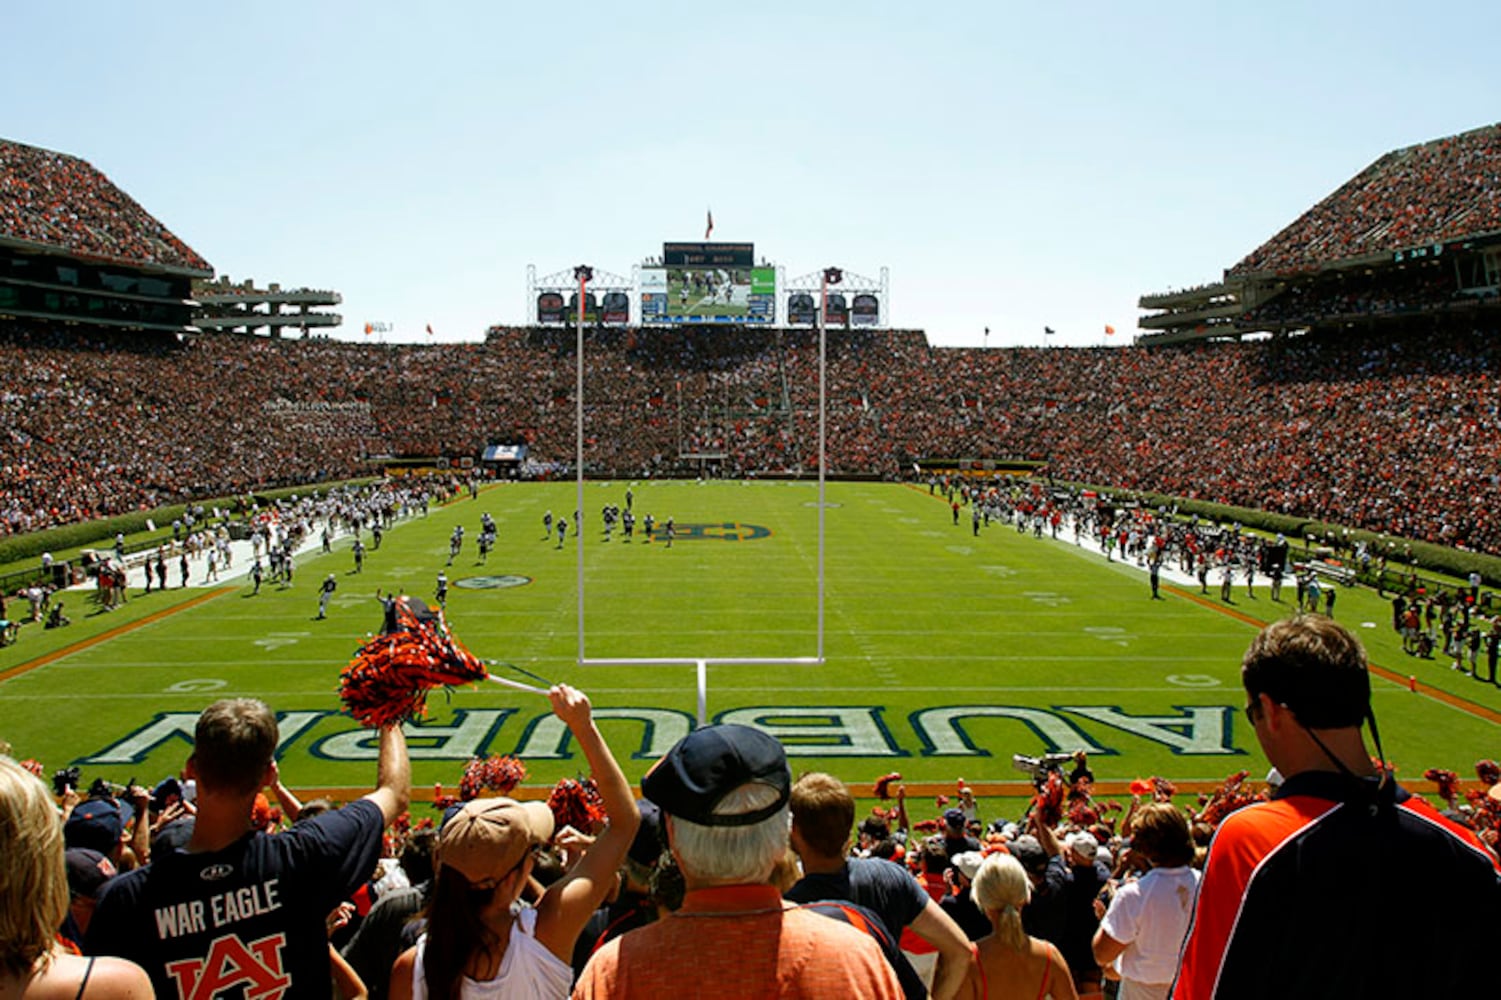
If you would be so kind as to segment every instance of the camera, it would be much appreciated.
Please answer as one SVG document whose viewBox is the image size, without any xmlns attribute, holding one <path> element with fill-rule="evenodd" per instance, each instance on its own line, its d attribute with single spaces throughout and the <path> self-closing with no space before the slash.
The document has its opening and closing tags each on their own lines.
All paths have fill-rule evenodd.
<svg viewBox="0 0 1501 1000">
<path fill-rule="evenodd" d="M 1073 752 L 1055 752 L 1036 757 L 1015 753 L 1012 758 L 1012 766 L 1016 770 L 1030 775 L 1034 783 L 1040 787 L 1046 780 L 1048 773 L 1054 771 L 1062 773 L 1064 765 L 1075 759 Z"/>
<path fill-rule="evenodd" d="M 74 766 L 69 768 L 56 770 L 52 777 L 55 796 L 63 796 L 69 787 L 76 788 L 81 778 L 81 767 Z"/>
<path fill-rule="evenodd" d="M 102 777 L 95 779 L 88 791 L 88 798 L 114 798 L 123 794 L 126 787 L 110 782 Z"/>
</svg>

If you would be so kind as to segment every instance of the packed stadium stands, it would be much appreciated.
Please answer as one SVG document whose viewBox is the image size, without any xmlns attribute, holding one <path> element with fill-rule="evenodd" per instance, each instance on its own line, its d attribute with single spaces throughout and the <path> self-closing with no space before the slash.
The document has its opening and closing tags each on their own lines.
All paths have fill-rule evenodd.
<svg viewBox="0 0 1501 1000">
<path fill-rule="evenodd" d="M 1239 263 L 1228 274 L 1266 275 L 1240 325 L 1311 333 L 1262 341 L 1111 349 L 961 349 L 932 347 L 923 332 L 864 329 L 831 332 L 828 351 L 828 458 L 832 474 L 898 478 L 924 458 L 1042 459 L 1053 477 L 1252 507 L 1501 554 L 1501 315 L 1496 240 L 1501 232 L 1501 125 L 1390 152 Z M 539 468 L 568 468 L 574 455 L 574 335 L 571 329 L 495 327 L 483 344 L 400 346 L 281 340 L 223 333 L 186 336 L 194 328 L 172 316 L 138 330 L 105 330 L 109 290 L 93 289 L 72 305 L 62 260 L 100 258 L 146 268 L 209 273 L 209 265 L 88 163 L 67 155 L 0 140 L 0 245 L 33 270 L 45 259 L 58 306 L 21 289 L 0 327 L 0 536 L 184 499 L 375 472 L 378 456 L 476 458 L 490 441 L 524 442 Z M 813 330 L 592 328 L 586 346 L 585 452 L 592 473 L 633 476 L 808 473 L 816 467 L 818 344 Z M 1416 244 L 1458 238 L 1471 241 L 1445 256 Z M 1390 267 L 1345 267 L 1381 251 Z"/>
<path fill-rule="evenodd" d="M 898 477 L 923 457 L 1026 455 L 1046 458 L 1055 477 L 1262 508 L 1490 552 L 1501 552 L 1501 330 L 1439 334 L 1327 337 L 1177 348 L 975 350 L 930 347 L 918 331 L 867 331 L 832 334 L 829 353 L 829 456 L 835 473 Z M 490 439 L 515 434 L 539 460 L 571 462 L 574 436 L 571 332 L 498 328 L 483 345 L 378 346 L 207 335 L 184 343 L 119 334 L 82 334 L 12 323 L 0 327 L 0 474 L 7 480 L 0 533 L 24 531 L 185 498 L 359 474 L 368 456 L 476 456 Z M 769 474 L 816 467 L 817 342 L 811 331 L 722 330 L 705 337 L 680 331 L 601 330 L 586 341 L 586 457 L 608 475 L 673 475 L 696 470 L 681 454 L 718 453 L 724 475 Z"/>
<path fill-rule="evenodd" d="M 1448 241 L 1501 228 L 1501 185 L 1496 166 L 1501 162 L 1501 125 L 1492 125 L 1385 154 L 1230 269 L 1232 275 L 1271 271 L 1281 272 L 1316 269 L 1332 261 Z"/>
<path fill-rule="evenodd" d="M 78 157 L 0 139 L 0 236 L 63 249 L 84 258 L 108 260 L 140 265 L 160 265 L 211 274 L 211 266 L 93 166 Z"/>
</svg>

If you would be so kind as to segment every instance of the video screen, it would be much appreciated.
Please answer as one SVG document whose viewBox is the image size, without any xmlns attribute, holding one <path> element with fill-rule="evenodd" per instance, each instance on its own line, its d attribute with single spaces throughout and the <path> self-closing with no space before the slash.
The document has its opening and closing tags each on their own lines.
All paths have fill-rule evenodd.
<svg viewBox="0 0 1501 1000">
<path fill-rule="evenodd" d="M 750 244 L 669 244 L 664 246 L 663 267 L 643 269 L 640 273 L 642 322 L 647 323 L 769 323 L 773 321 L 775 304 L 775 268 L 752 266 L 753 254 Z"/>
</svg>

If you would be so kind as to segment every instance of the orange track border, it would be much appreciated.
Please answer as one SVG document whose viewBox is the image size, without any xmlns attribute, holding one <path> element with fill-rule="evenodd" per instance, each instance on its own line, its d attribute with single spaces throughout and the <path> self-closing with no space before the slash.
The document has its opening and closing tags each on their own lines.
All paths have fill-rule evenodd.
<svg viewBox="0 0 1501 1000">
<path fill-rule="evenodd" d="M 976 796 L 982 798 L 1031 798 L 1036 790 L 1029 780 L 1011 781 L 975 781 L 966 783 Z M 329 787 L 296 788 L 292 790 L 304 801 L 315 798 L 327 798 L 337 802 L 351 801 L 368 793 L 372 786 Z M 915 803 L 941 794 L 954 798 L 955 782 L 943 782 L 906 782 L 908 799 Z M 1173 781 L 1179 795 L 1209 794 L 1221 787 L 1225 778 Z M 1131 795 L 1130 782 L 1125 780 L 1097 781 L 1091 790 L 1095 796 L 1122 797 Z M 550 785 L 522 785 L 513 790 L 509 795 L 520 801 L 546 800 L 554 787 Z M 432 786 L 418 786 L 411 790 L 412 805 L 434 802 L 435 796 Z M 857 799 L 872 799 L 876 796 L 870 786 L 851 782 L 848 786 Z M 1259 790 L 1266 782 L 1252 775 L 1246 782 L 1246 787 Z M 1461 781 L 1461 789 L 1474 788 L 1484 791 L 1486 787 L 1474 781 Z M 457 794 L 457 784 L 444 784 L 444 794 Z M 640 788 L 633 786 L 633 793 L 640 798 Z"/>
</svg>

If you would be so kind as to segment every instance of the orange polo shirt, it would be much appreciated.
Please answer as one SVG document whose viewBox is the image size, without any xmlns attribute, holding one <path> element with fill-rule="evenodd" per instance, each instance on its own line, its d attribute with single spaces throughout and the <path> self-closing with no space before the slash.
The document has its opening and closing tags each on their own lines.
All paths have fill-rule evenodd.
<svg viewBox="0 0 1501 1000">
<path fill-rule="evenodd" d="M 592 957 L 574 989 L 573 1000 L 599 1000 L 620 998 L 701 997 L 762 999 L 773 997 L 824 1000 L 831 997 L 901 1000 L 902 993 L 894 973 L 872 939 L 847 925 L 787 903 L 772 885 L 757 884 L 691 890 L 677 913 L 611 941 Z"/>
</svg>

